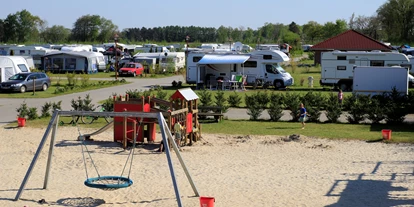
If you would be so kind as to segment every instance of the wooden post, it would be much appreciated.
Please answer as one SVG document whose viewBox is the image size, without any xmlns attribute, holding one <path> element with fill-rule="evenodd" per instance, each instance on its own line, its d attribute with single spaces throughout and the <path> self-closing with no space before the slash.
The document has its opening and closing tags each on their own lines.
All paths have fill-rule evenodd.
<svg viewBox="0 0 414 207">
<path fill-rule="evenodd" d="M 123 120 L 123 128 L 124 126 L 123 135 L 123 148 L 126 149 L 127 147 L 127 117 L 124 117 Z"/>
</svg>

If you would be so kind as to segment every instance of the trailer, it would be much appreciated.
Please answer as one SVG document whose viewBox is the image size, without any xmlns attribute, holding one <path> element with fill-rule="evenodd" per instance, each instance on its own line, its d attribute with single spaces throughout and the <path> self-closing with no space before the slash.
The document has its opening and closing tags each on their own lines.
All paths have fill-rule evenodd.
<svg viewBox="0 0 414 207">
<path fill-rule="evenodd" d="M 27 63 L 24 57 L 20 56 L 0 56 L 0 82 L 6 81 L 7 80 L 12 76 L 19 73 L 24 72 L 30 72 L 30 68 Z"/>
<path fill-rule="evenodd" d="M 405 54 L 390 52 L 383 52 L 375 51 L 371 52 L 359 51 L 352 52 L 352 51 L 345 52 L 341 51 L 335 51 L 331 52 L 326 52 L 322 53 L 321 60 L 321 77 L 320 84 L 323 86 L 331 86 L 338 87 L 344 91 L 351 91 L 353 84 L 353 71 L 354 67 L 361 66 L 371 66 L 375 67 L 388 66 L 386 67 L 395 66 L 400 66 L 408 68 L 410 67 L 410 61 Z"/>
<path fill-rule="evenodd" d="M 372 95 L 378 95 L 386 93 L 391 93 L 395 89 L 400 93 L 406 95 L 408 94 L 408 86 L 409 82 L 408 75 L 408 70 L 404 67 L 395 66 L 391 67 L 355 67 L 354 70 L 353 93 L 359 94 Z"/>
<path fill-rule="evenodd" d="M 185 53 L 183 52 L 161 52 L 157 53 L 138 53 L 134 55 L 133 59 L 146 58 L 153 58 L 157 59 L 155 64 L 159 64 L 162 69 L 166 70 L 171 69 L 175 71 L 177 71 L 182 68 L 185 68 Z"/>
<path fill-rule="evenodd" d="M 289 57 L 284 52 L 273 50 L 258 50 L 247 54 L 236 52 L 214 52 L 198 51 L 190 52 L 187 59 L 186 82 L 189 84 L 197 84 L 197 87 L 200 88 L 207 84 L 208 80 L 213 76 L 219 79 L 234 81 L 232 79 L 236 76 L 246 76 L 246 85 L 254 86 L 261 85 L 272 85 L 277 89 L 292 85 L 294 82 L 293 77 L 281 67 L 280 63 L 289 61 Z"/>
</svg>

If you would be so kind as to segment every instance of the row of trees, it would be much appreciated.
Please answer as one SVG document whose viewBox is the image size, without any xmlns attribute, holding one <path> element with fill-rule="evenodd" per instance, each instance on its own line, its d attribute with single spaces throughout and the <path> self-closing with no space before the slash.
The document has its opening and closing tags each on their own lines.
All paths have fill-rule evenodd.
<svg viewBox="0 0 414 207">
<path fill-rule="evenodd" d="M 414 36 L 414 20 L 412 16 L 414 12 L 414 0 L 388 0 L 377 9 L 377 13 L 371 16 L 356 16 L 352 14 L 349 21 L 341 19 L 323 24 L 311 21 L 303 25 L 299 25 L 293 22 L 288 25 L 267 22 L 257 30 L 241 26 L 236 28 L 221 26 L 219 28 L 191 26 L 190 27 L 174 26 L 147 28 L 127 28 L 122 31 L 110 20 L 98 15 L 85 15 L 78 18 L 71 29 L 60 25 L 47 26 L 47 22 L 25 10 L 8 15 L 4 20 L 0 19 L 0 42 L 11 43 L 22 43 L 35 42 L 52 43 L 75 42 L 107 42 L 112 40 L 115 33 L 120 34 L 121 41 L 126 43 L 137 42 L 183 42 L 186 36 L 190 36 L 190 42 L 218 42 L 239 41 L 250 44 L 277 43 L 287 42 L 292 45 L 298 45 L 303 42 L 313 44 L 336 35 L 349 29 L 354 29 L 379 40 L 390 41 L 394 43 L 409 43 Z"/>
</svg>

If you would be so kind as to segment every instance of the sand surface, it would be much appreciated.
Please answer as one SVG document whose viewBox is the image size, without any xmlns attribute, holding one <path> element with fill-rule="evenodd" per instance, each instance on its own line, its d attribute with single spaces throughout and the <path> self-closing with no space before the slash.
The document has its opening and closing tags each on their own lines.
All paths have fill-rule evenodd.
<svg viewBox="0 0 414 207">
<path fill-rule="evenodd" d="M 192 146 L 183 147 L 181 154 L 201 196 L 215 197 L 215 206 L 224 207 L 255 206 L 308 206 L 312 207 L 325 206 L 414 206 L 414 147 L 410 144 L 367 143 L 362 141 L 340 141 L 301 136 L 300 141 L 285 141 L 286 137 L 270 136 L 243 136 L 204 134 L 203 139 Z M 22 128 L 6 128 L 2 124 L 0 131 L 0 206 L 144 206 L 176 206 L 176 200 L 167 161 L 166 154 L 157 152 L 158 145 L 150 144 L 140 145 L 136 148 L 130 177 L 135 182 L 131 187 L 112 191 L 105 191 L 87 187 L 83 183 L 86 178 L 80 143 L 77 139 L 78 133 L 75 127 L 59 127 L 55 142 L 48 189 L 42 190 L 50 141 L 49 137 L 23 193 L 20 201 L 13 201 L 46 129 Z M 86 143 L 91 155 L 101 175 L 120 175 L 129 152 L 122 149 L 118 143 L 112 142 L 112 129 L 93 137 L 95 141 Z M 172 152 L 172 159 L 183 205 L 193 207 L 200 206 L 199 198 L 195 195 L 178 161 L 176 154 Z M 87 158 L 88 172 L 90 177 L 97 177 L 96 173 Z M 42 199 L 47 203 L 42 205 L 37 202 Z M 82 129 L 83 134 L 94 130 Z M 157 143 L 162 137 L 158 134 Z"/>
</svg>

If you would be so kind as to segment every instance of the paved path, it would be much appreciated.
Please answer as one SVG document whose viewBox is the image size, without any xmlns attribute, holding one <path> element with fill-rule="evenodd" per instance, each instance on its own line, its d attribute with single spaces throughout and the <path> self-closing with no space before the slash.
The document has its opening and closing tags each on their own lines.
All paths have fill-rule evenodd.
<svg viewBox="0 0 414 207">
<path fill-rule="evenodd" d="M 70 103 L 72 99 L 77 99 L 79 96 L 83 98 L 86 94 L 90 94 L 91 99 L 95 105 L 100 101 L 109 98 L 113 93 L 122 94 L 129 90 L 146 90 L 155 85 L 170 86 L 173 80 L 185 82 L 182 76 L 173 76 L 171 77 L 152 79 L 128 79 L 128 81 L 132 81 L 132 83 L 123 85 L 77 93 L 69 94 L 50 98 L 40 99 L 31 98 L 29 99 L 18 99 L 0 98 L 0 123 L 8 123 L 16 121 L 17 114 L 16 110 L 24 100 L 28 105 L 30 107 L 37 107 L 39 113 L 42 106 L 47 102 L 57 102 L 62 100 L 62 110 L 72 110 Z M 228 118 L 238 120 L 242 119 L 246 120 L 249 119 L 246 109 L 232 108 L 224 115 Z M 281 120 L 291 120 L 291 116 L 289 115 L 289 111 L 285 111 Z M 265 110 L 259 118 L 267 120 L 271 118 Z M 406 115 L 406 122 L 414 122 L 414 114 Z M 345 122 L 347 116 L 342 115 L 340 119 L 341 122 Z M 325 115 L 320 116 L 322 122 L 327 120 Z"/>
</svg>

